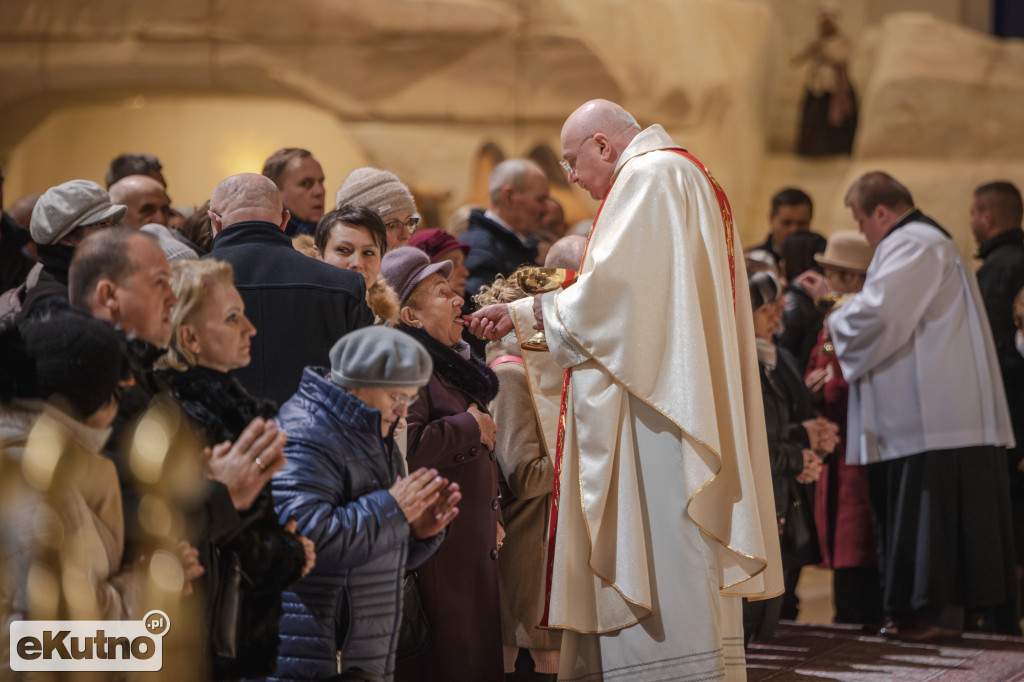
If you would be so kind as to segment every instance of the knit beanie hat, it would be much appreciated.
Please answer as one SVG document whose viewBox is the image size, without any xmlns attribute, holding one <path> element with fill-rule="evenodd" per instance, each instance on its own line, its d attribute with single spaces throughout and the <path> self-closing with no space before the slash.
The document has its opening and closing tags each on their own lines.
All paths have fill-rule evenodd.
<svg viewBox="0 0 1024 682">
<path fill-rule="evenodd" d="M 362 167 L 354 170 L 347 176 L 336 194 L 336 206 L 340 207 L 346 204 L 365 207 L 374 210 L 385 224 L 391 221 L 394 217 L 404 213 L 416 213 L 417 211 L 413 196 L 407 187 L 391 172 L 370 167 Z"/>
<path fill-rule="evenodd" d="M 0 333 L 0 346 L 4 352 L 5 377 L 0 384 L 0 397 L 7 399 L 16 397 L 49 399 L 53 395 L 59 395 L 75 413 L 72 417 L 86 419 L 110 400 L 127 370 L 123 346 L 113 326 L 78 310 L 68 309 L 14 326 L 5 326 Z"/>
<path fill-rule="evenodd" d="M 418 232 L 412 235 L 409 241 L 409 246 L 418 248 L 426 253 L 432 262 L 436 262 L 439 257 L 455 249 L 461 249 L 467 256 L 472 248 L 468 245 L 460 242 L 453 236 L 442 230 L 435 228 Z"/>
<path fill-rule="evenodd" d="M 347 388 L 374 387 L 417 387 L 425 385 L 429 380 L 433 370 L 433 362 L 425 348 L 411 336 L 391 328 L 380 326 L 369 326 L 346 334 L 332 348 L 329 354 L 331 363 L 330 380 L 336 385 Z"/>
</svg>

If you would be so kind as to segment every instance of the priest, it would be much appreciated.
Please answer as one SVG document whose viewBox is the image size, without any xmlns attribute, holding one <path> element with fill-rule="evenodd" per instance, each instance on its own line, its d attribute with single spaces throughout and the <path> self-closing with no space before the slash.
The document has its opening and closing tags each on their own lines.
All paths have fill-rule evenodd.
<svg viewBox="0 0 1024 682">
<path fill-rule="evenodd" d="M 536 298 L 537 327 L 544 326 L 551 355 L 565 371 L 556 449 L 556 477 L 549 548 L 548 588 L 543 625 L 564 630 L 559 677 L 574 680 L 745 678 L 740 597 L 765 598 L 783 591 L 749 296 L 727 197 L 707 169 L 656 124 L 642 131 L 630 114 L 614 103 L 594 99 L 572 113 L 561 130 L 561 148 L 569 179 L 603 202 L 592 229 L 579 277 L 571 287 Z M 506 306 L 491 306 L 472 315 L 469 330 L 495 339 L 513 326 Z"/>
</svg>

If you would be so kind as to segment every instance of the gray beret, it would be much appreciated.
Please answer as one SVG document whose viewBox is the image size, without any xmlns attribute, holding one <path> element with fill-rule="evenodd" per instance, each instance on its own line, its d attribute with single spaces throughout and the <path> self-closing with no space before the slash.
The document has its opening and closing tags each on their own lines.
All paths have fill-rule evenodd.
<svg viewBox="0 0 1024 682">
<path fill-rule="evenodd" d="M 428 382 L 433 370 L 432 360 L 423 346 L 408 334 L 382 326 L 370 326 L 346 334 L 332 348 L 329 355 L 331 363 L 330 376 L 332 383 L 345 388 L 423 386 Z"/>
<path fill-rule="evenodd" d="M 40 198 L 33 209 L 30 225 L 31 236 L 37 244 L 55 244 L 79 227 L 104 221 L 109 218 L 119 221 L 127 210 L 125 205 L 112 204 L 107 191 L 94 182 L 80 179 L 71 181 L 49 188 Z"/>
</svg>

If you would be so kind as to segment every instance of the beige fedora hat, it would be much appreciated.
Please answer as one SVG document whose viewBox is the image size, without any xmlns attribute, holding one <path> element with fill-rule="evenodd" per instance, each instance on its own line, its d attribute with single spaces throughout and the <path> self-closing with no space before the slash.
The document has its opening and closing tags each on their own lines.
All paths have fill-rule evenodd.
<svg viewBox="0 0 1024 682">
<path fill-rule="evenodd" d="M 864 236 L 856 231 L 841 231 L 835 233 L 828 238 L 826 247 L 824 252 L 814 256 L 817 264 L 859 272 L 866 272 L 873 256 L 874 250 Z"/>
</svg>

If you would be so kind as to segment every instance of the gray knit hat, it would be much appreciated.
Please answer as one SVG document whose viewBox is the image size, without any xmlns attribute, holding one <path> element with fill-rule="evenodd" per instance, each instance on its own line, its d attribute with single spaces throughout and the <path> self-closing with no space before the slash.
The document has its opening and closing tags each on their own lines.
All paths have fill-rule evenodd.
<svg viewBox="0 0 1024 682">
<path fill-rule="evenodd" d="M 336 385 L 347 388 L 378 387 L 416 387 L 425 385 L 429 380 L 433 370 L 433 363 L 426 349 L 408 334 L 382 326 L 369 326 L 346 334 L 332 348 L 329 355 L 331 363 L 330 380 Z"/>
<path fill-rule="evenodd" d="M 173 233 L 166 226 L 154 223 L 145 225 L 140 228 L 140 231 L 147 233 L 155 237 L 168 262 L 173 262 L 177 260 L 190 259 L 197 259 L 198 255 L 195 251 L 174 237 Z"/>
<path fill-rule="evenodd" d="M 448 278 L 454 266 L 451 261 L 443 261 L 436 263 L 431 263 L 430 258 L 425 252 L 416 247 L 404 246 L 387 252 L 381 260 L 381 274 L 397 293 L 400 303 L 404 303 L 409 297 L 416 285 L 434 273 L 439 272 Z"/>
<path fill-rule="evenodd" d="M 390 172 L 370 167 L 363 167 L 354 170 L 347 176 L 336 194 L 336 207 L 347 204 L 369 208 L 378 213 L 384 223 L 388 223 L 396 216 L 403 213 L 416 213 L 417 209 L 412 194 L 396 175 Z"/>
<path fill-rule="evenodd" d="M 33 210 L 30 222 L 30 230 L 33 241 L 39 244 L 53 244 L 58 242 L 78 227 L 97 223 L 110 218 L 119 221 L 127 210 L 127 206 L 112 204 L 107 191 L 95 182 L 77 179 L 50 188 L 40 197 Z"/>
</svg>

